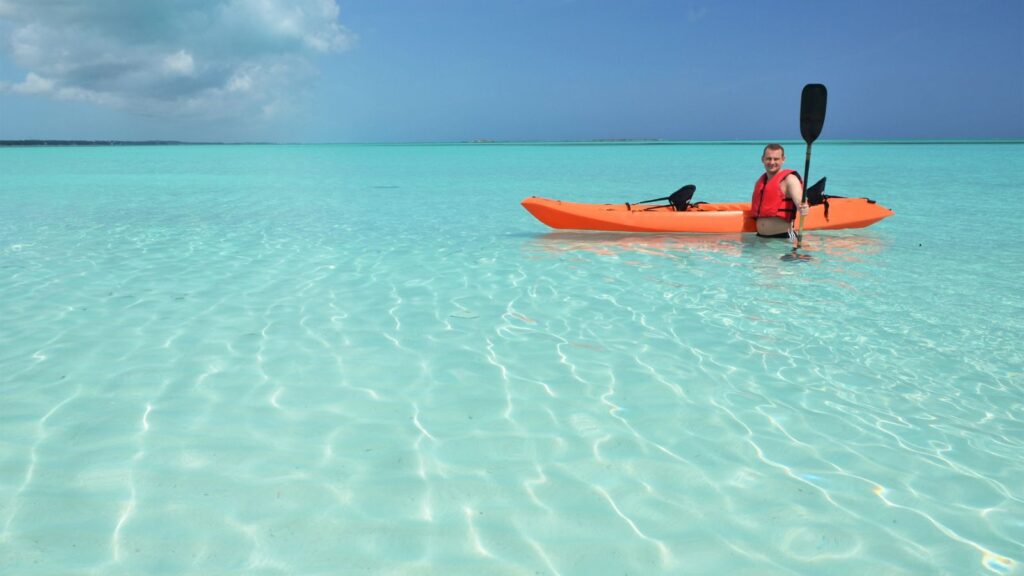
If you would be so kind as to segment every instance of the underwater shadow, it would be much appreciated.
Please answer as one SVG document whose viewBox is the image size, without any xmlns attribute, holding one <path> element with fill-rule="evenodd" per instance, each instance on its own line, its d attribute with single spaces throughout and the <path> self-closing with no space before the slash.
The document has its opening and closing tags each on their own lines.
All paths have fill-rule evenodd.
<svg viewBox="0 0 1024 576">
<path fill-rule="evenodd" d="M 602 255 L 629 253 L 655 255 L 678 255 L 682 253 L 708 253 L 736 257 L 746 255 L 770 255 L 775 258 L 792 248 L 788 240 L 763 238 L 750 234 L 690 234 L 560 231 L 534 235 L 528 239 L 528 246 L 539 251 L 553 253 L 587 252 Z M 813 257 L 828 257 L 846 260 L 855 260 L 882 252 L 889 244 L 874 236 L 852 235 L 834 232 L 816 232 L 805 237 L 802 252 Z"/>
<path fill-rule="evenodd" d="M 536 235 L 530 239 L 530 246 L 539 250 L 556 253 L 573 252 L 588 252 L 600 254 L 610 254 L 633 253 L 663 255 L 668 253 L 689 252 L 713 252 L 739 256 L 743 251 L 743 245 L 749 241 L 740 234 L 710 235 L 651 233 L 562 231 Z"/>
</svg>

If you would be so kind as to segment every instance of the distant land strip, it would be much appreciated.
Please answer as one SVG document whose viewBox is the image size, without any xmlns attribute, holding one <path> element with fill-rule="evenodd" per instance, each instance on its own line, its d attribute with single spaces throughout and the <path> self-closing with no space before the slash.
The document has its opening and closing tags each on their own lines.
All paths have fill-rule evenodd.
<svg viewBox="0 0 1024 576">
<path fill-rule="evenodd" d="M 29 140 L 0 140 L 0 146 L 19 147 L 36 146 L 157 146 L 180 145 L 222 145 L 228 143 L 218 142 L 191 142 L 163 140 L 124 141 L 118 140 L 53 140 L 31 139 Z M 231 144 L 263 144 L 256 142 L 250 143 L 230 143 Z"/>
</svg>

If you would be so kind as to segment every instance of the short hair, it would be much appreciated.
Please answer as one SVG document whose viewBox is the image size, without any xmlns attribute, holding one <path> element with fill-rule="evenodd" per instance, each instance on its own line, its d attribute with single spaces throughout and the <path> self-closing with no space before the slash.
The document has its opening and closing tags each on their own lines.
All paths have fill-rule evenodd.
<svg viewBox="0 0 1024 576">
<path fill-rule="evenodd" d="M 782 156 L 785 157 L 785 153 L 784 149 L 782 145 L 777 143 L 771 143 L 766 145 L 763 151 L 762 157 L 770 150 L 777 150 L 782 152 Z"/>
</svg>

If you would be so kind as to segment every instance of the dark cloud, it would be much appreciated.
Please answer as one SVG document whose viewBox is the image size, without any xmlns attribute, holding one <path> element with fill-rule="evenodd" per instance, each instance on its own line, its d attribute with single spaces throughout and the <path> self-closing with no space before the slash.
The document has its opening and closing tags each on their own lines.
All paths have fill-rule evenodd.
<svg viewBox="0 0 1024 576">
<path fill-rule="evenodd" d="M 27 71 L 23 81 L 0 86 L 1 90 L 48 95 L 54 98 L 81 100 L 150 115 L 192 115 L 216 117 L 271 115 L 283 109 L 315 74 L 310 56 L 343 50 L 352 42 L 352 36 L 338 23 L 339 9 L 334 0 L 165 0 L 158 2 L 125 0 L 0 0 L 0 17 L 4 22 L 4 46 L 17 66 Z"/>
</svg>

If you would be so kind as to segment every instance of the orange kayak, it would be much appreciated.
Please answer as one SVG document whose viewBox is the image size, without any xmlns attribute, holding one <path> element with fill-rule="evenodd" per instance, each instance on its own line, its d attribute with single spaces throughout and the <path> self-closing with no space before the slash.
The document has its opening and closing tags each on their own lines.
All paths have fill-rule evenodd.
<svg viewBox="0 0 1024 576">
<path fill-rule="evenodd" d="M 733 233 L 756 233 L 756 223 L 749 211 L 750 202 L 730 203 L 701 203 L 690 206 L 684 211 L 677 211 L 671 206 L 649 206 L 618 204 L 598 204 L 578 203 L 535 197 L 522 200 L 522 205 L 535 217 L 548 226 L 558 229 L 608 231 L 701 233 L 710 234 Z M 810 207 L 804 222 L 804 230 L 830 230 L 864 228 L 894 214 L 892 210 L 865 198 L 829 197 L 827 206 L 822 204 Z"/>
</svg>

